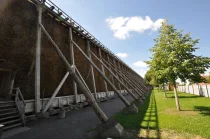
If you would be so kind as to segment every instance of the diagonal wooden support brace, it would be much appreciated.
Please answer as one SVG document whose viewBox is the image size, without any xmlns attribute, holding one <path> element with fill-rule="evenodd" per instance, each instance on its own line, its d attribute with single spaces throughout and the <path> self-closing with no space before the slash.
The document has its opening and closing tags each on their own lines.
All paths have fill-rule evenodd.
<svg viewBox="0 0 210 139">
<path fill-rule="evenodd" d="M 74 71 L 74 68 L 72 68 L 67 60 L 57 45 L 53 40 L 49 34 L 41 23 L 39 23 L 40 26 L 47 37 L 51 42 L 56 50 L 58 54 L 64 63 L 69 73 L 73 79 L 77 84 L 79 88 L 84 94 L 86 98 L 87 98 L 89 102 L 91 102 L 90 104 L 94 110 L 96 114 L 101 121 L 101 122 L 105 122 L 109 119 L 108 118 L 105 114 L 101 109 L 97 103 L 94 98 L 88 91 L 86 87 L 81 80 L 76 74 Z"/>
<path fill-rule="evenodd" d="M 142 95 L 138 93 L 139 91 L 136 91 L 140 89 L 136 89 L 139 88 L 134 82 L 132 82 L 132 80 L 130 78 L 126 77 L 126 75 L 123 74 L 119 74 L 120 77 L 121 77 L 122 79 L 124 79 L 125 82 L 129 84 L 136 92 L 140 97 L 142 97 Z M 109 63 L 110 66 L 113 70 L 115 70 L 115 72 L 118 72 L 121 73 L 121 71 L 117 69 L 115 69 L 112 64 L 111 65 Z M 104 58 L 103 61 L 108 65 L 108 62 L 105 61 Z M 141 89 L 140 92 L 142 92 Z M 120 72 L 119 71 L 120 71 Z M 125 79 L 124 79 L 125 78 Z M 136 87 L 137 87 L 137 88 Z"/>
<path fill-rule="evenodd" d="M 51 105 L 54 99 L 58 93 L 60 89 L 68 77 L 69 76 L 69 72 L 67 72 L 58 86 L 49 100 L 43 110 L 42 113 L 43 114 L 46 112 Z"/>
<path fill-rule="evenodd" d="M 133 75 L 130 74 L 132 73 L 126 72 L 128 76 L 129 76 L 134 79 L 138 82 L 140 83 L 144 90 L 146 94 L 148 90 L 148 89 L 145 84 L 146 83 L 144 83 Z"/>
<path fill-rule="evenodd" d="M 97 95 L 96 91 L 95 78 L 94 71 L 92 65 L 90 65 L 91 74 L 92 84 L 94 86 L 92 86 L 95 99 L 97 100 Z M 90 44 L 88 40 L 87 43 L 87 52 L 90 59 L 92 59 L 90 51 Z"/>
<path fill-rule="evenodd" d="M 132 83 L 129 81 L 133 81 L 128 78 L 125 79 L 127 80 L 123 80 L 127 83 L 129 84 L 127 85 L 130 85 L 141 98 L 143 96 L 137 92 L 140 92 L 135 89 L 138 89 L 135 87 L 139 87 L 138 86 L 134 87 L 133 83 Z M 120 72 L 118 71 L 114 68 L 112 67 L 112 63 L 111 65 L 109 64 L 112 69 L 116 71 L 114 72 Z M 104 62 L 105 62 L 108 64 L 109 63 L 104 60 L 103 58 Z M 120 77 L 123 78 L 122 75 L 119 74 Z M 102 64 L 106 65 L 104 63 Z M 139 91 L 141 92 L 143 91 Z M 125 77 L 125 76 L 124 75 L 124 77 Z"/>
<path fill-rule="evenodd" d="M 94 57 L 107 69 L 118 82 L 124 87 L 133 98 L 137 100 L 139 98 L 133 94 L 124 84 L 123 82 L 122 84 L 122 80 L 121 82 L 116 75 L 102 62 L 93 52 L 91 52 Z"/>
<path fill-rule="evenodd" d="M 135 84 L 138 86 L 134 81 L 130 79 L 131 77 L 128 77 L 127 74 L 124 73 L 124 71 L 123 71 L 119 68 L 116 69 L 121 72 L 122 73 L 123 73 L 122 75 L 127 77 L 129 79 Z M 108 64 L 106 65 L 110 65 L 111 64 L 113 69 L 114 66 L 115 67 L 112 63 L 109 63 L 105 60 L 103 59 L 104 62 Z M 144 84 L 142 83 L 139 84 L 142 86 L 141 84 Z M 139 88 L 140 90 L 142 89 L 140 88 Z M 115 68 L 114 67 L 114 69 L 115 69 Z M 132 78 L 132 79 L 133 79 L 134 78 Z"/>
<path fill-rule="evenodd" d="M 120 69 L 117 68 L 116 70 L 113 66 L 113 64 L 111 64 L 111 66 L 109 62 L 110 67 L 116 71 L 116 72 L 123 73 L 118 75 L 122 76 L 120 77 L 122 78 L 126 78 L 125 81 L 126 82 L 131 85 L 134 89 L 135 91 L 138 87 L 138 90 L 141 92 L 145 92 L 143 91 L 142 90 L 134 81 L 133 83 L 133 79 L 132 81 L 129 77 L 126 76 L 128 75 L 124 74 Z M 108 66 L 108 62 L 107 61 L 103 59 L 103 60 Z M 141 98 L 143 96 L 137 92 L 139 91 L 136 91 Z"/>
<path fill-rule="evenodd" d="M 94 63 L 94 61 L 93 63 L 91 59 L 89 59 L 89 58 L 82 50 L 74 41 L 72 41 L 76 47 L 88 61 L 96 70 L 107 83 L 109 84 L 119 97 L 124 103 L 126 106 L 130 106 L 131 105 L 129 101 L 126 99 L 125 98 L 117 89 L 111 82 L 103 73 Z"/>
<path fill-rule="evenodd" d="M 139 84 L 141 87 L 138 87 L 142 92 L 144 92 L 145 95 L 145 84 L 144 83 L 140 82 L 133 77 L 129 76 L 130 73 L 127 72 L 120 69 L 119 69 L 124 74 L 124 76 L 126 76 L 127 78 L 130 78 L 136 81 L 136 82 L 132 82 L 138 86 L 136 82 L 139 82 Z M 104 61 L 106 61 L 104 60 Z M 126 72 L 126 73 L 125 73 Z M 142 88 L 141 88 L 142 87 Z"/>
</svg>

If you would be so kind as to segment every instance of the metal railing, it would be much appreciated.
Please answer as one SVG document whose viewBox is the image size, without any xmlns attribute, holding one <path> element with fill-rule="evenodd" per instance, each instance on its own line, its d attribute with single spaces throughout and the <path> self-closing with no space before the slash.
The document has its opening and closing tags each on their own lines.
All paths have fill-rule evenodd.
<svg viewBox="0 0 210 139">
<path fill-rule="evenodd" d="M 15 89 L 15 93 L 11 95 L 15 96 L 15 103 L 17 107 L 18 111 L 20 115 L 20 117 L 22 121 L 23 125 L 25 125 L 25 106 L 26 104 L 23 96 L 19 88 L 13 88 L 14 91 Z"/>
</svg>

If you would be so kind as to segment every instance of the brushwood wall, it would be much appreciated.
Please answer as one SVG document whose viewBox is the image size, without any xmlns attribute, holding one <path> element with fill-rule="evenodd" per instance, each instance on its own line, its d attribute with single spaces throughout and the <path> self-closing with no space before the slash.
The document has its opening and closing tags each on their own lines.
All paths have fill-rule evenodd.
<svg viewBox="0 0 210 139">
<path fill-rule="evenodd" d="M 38 17 L 37 6 L 26 0 L 1 0 L 0 3 L 0 59 L 4 59 L 12 63 L 18 67 L 18 71 L 15 78 L 15 82 L 14 87 L 19 87 L 24 95 L 25 99 L 34 99 L 35 85 L 35 57 L 37 29 Z M 42 32 L 41 49 L 41 96 L 47 97 L 51 96 L 57 86 L 60 82 L 67 71 L 61 59 L 57 54 L 51 43 Z M 64 55 L 70 62 L 70 52 L 69 45 L 70 47 L 69 34 L 69 26 L 64 26 L 61 22 L 56 20 L 47 13 L 47 11 L 44 11 L 42 17 L 42 22 L 44 26 L 53 39 L 57 44 Z M 78 69 L 85 80 L 91 91 L 93 92 L 91 76 L 89 73 L 90 65 L 81 53 L 74 47 L 75 64 Z M 70 76 L 67 80 L 63 85 L 58 95 L 58 96 L 71 95 L 73 94 L 72 79 Z M 88 39 L 84 38 L 75 31 L 73 31 L 73 39 L 80 47 L 87 55 L 87 40 Z M 95 79 L 97 92 L 105 92 L 105 88 L 103 80 L 98 73 L 94 70 Z M 90 44 L 91 50 L 99 57 L 99 47 L 92 44 Z M 92 55 L 92 58 L 96 65 L 101 69 L 101 65 Z M 102 51 L 102 57 L 107 60 L 107 53 L 104 51 Z M 78 92 L 79 94 L 83 93 L 78 88 Z M 113 57 L 110 56 L 111 61 L 113 64 Z M 105 70 L 107 76 L 109 76 L 108 72 L 109 71 Z M 108 87 L 109 91 L 114 91 L 109 87 Z"/>
</svg>

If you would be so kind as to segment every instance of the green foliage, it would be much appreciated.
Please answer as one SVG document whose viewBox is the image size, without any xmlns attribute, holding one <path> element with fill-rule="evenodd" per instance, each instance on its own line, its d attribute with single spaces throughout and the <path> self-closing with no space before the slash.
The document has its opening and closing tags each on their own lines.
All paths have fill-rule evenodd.
<svg viewBox="0 0 210 139">
<path fill-rule="evenodd" d="M 155 43 L 154 47 L 149 50 L 153 53 L 152 54 L 151 61 L 146 61 L 149 65 L 153 72 L 152 73 L 154 77 L 158 80 L 162 80 L 174 83 L 179 78 L 184 82 L 188 79 L 194 82 L 198 82 L 202 79 L 200 74 L 205 72 L 208 67 L 210 67 L 210 62 L 209 58 L 194 55 L 195 50 L 199 48 L 194 47 L 199 41 L 199 39 L 192 39 L 190 35 L 190 33 L 183 35 L 183 30 L 178 30 L 174 28 L 174 25 L 171 25 L 167 24 L 167 20 L 165 20 L 162 24 L 162 26 L 159 31 L 159 35 L 155 40 L 154 38 Z"/>
<path fill-rule="evenodd" d="M 206 78 L 206 83 L 210 83 L 210 78 L 208 78 L 207 80 Z"/>
<path fill-rule="evenodd" d="M 115 114 L 115 119 L 125 128 L 129 128 L 139 130 L 140 126 L 140 124 L 143 120 L 146 114 L 150 101 L 150 96 L 149 96 L 144 100 L 144 104 L 142 105 L 140 105 L 142 106 L 137 109 L 139 109 L 137 114 L 126 114 L 122 111 L 116 115 Z"/>
<path fill-rule="evenodd" d="M 144 79 L 146 83 L 151 85 L 154 86 L 159 86 L 164 84 L 165 82 L 166 84 L 166 79 L 160 76 L 157 75 L 159 74 L 154 74 L 155 72 L 153 68 L 150 68 L 145 75 L 145 78 Z"/>
<path fill-rule="evenodd" d="M 146 84 L 150 84 L 150 83 L 152 79 L 152 75 L 150 71 L 151 70 L 147 71 L 144 77 L 144 79 L 146 83 Z"/>
</svg>

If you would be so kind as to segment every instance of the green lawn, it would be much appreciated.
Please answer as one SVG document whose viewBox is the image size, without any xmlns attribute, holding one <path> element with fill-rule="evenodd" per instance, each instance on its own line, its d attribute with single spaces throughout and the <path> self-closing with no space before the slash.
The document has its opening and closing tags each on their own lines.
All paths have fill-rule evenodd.
<svg viewBox="0 0 210 139">
<path fill-rule="evenodd" d="M 143 105 L 139 107 L 139 113 L 134 115 L 125 114 L 122 112 L 116 115 L 116 118 L 126 130 L 127 134 L 132 138 L 136 137 L 136 136 L 140 137 L 149 138 L 184 138 L 182 139 L 189 138 L 198 138 L 196 139 L 205 138 L 210 138 L 210 98 L 206 98 L 188 94 L 182 93 L 178 93 L 181 107 L 181 111 L 176 111 L 175 101 L 173 92 L 167 92 L 167 98 L 164 98 L 163 92 L 159 92 L 155 90 L 148 96 Z M 135 135 L 131 137 L 131 134 L 135 134 Z M 124 138 L 129 138 L 128 136 Z"/>
</svg>

